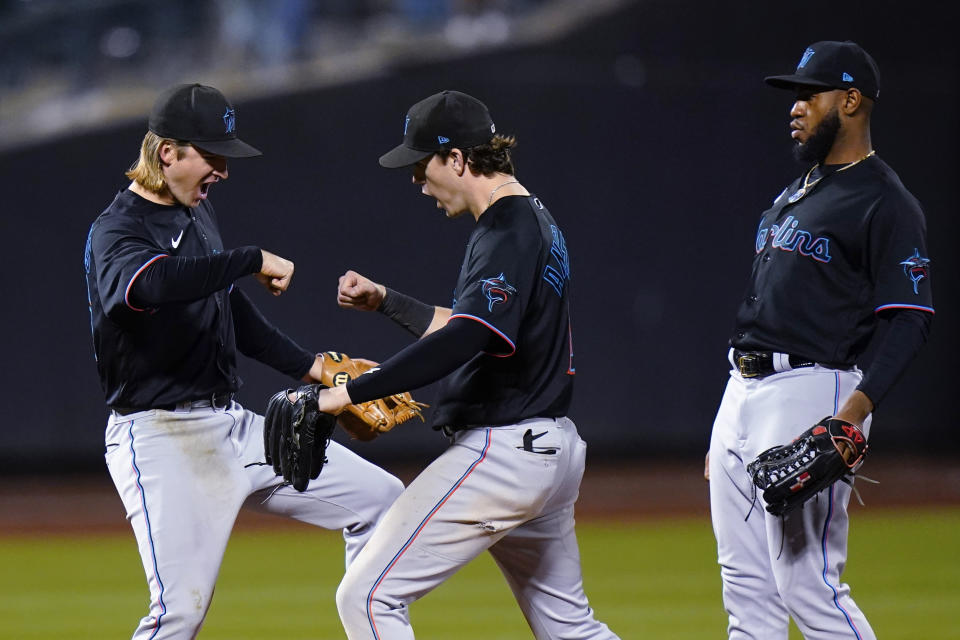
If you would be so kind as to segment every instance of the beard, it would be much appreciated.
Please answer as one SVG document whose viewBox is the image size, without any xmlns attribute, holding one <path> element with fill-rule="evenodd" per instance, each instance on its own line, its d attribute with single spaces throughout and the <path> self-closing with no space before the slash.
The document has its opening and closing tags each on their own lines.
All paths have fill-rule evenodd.
<svg viewBox="0 0 960 640">
<path fill-rule="evenodd" d="M 794 158 L 801 163 L 805 164 L 813 162 L 822 164 L 833 146 L 841 126 L 838 111 L 836 107 L 826 114 L 805 143 L 796 143 L 793 148 Z"/>
</svg>

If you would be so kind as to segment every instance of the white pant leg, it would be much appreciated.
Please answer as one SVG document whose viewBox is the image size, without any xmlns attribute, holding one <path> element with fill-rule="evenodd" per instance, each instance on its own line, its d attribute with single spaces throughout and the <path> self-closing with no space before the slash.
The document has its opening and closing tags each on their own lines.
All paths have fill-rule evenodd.
<svg viewBox="0 0 960 640">
<path fill-rule="evenodd" d="M 188 412 L 147 411 L 109 420 L 106 434 L 108 467 L 123 501 L 136 536 L 151 594 L 150 613 L 141 620 L 133 639 L 193 638 L 199 631 L 208 608 L 227 541 L 241 505 L 289 517 L 326 528 L 344 530 L 347 563 L 358 554 L 387 508 L 404 487 L 398 479 L 334 442 L 327 448 L 328 465 L 303 494 L 285 485 L 265 463 L 263 451 L 263 418 L 234 403 L 227 411 L 196 407 Z"/>
<path fill-rule="evenodd" d="M 306 491 L 299 492 L 291 486 L 283 484 L 282 478 L 275 475 L 272 466 L 266 465 L 263 450 L 263 417 L 250 411 L 239 410 L 233 438 L 239 442 L 241 454 L 253 492 L 243 506 L 256 511 L 288 517 L 327 529 L 341 529 L 345 542 L 346 565 L 349 565 L 369 539 L 375 526 L 404 488 L 403 483 L 391 474 L 357 455 L 339 443 L 331 440 L 326 451 L 326 461 L 318 478 L 311 480 Z"/>
<path fill-rule="evenodd" d="M 821 640 L 845 638 L 852 640 L 875 640 L 875 635 L 865 616 L 851 597 L 849 586 L 840 581 L 847 557 L 849 485 L 839 481 L 782 519 L 764 512 L 772 566 L 782 598 L 806 640 Z M 824 417 L 835 413 L 863 378 L 859 371 L 839 371 L 818 367 L 797 370 L 794 375 L 774 376 L 771 380 L 770 391 L 795 417 L 794 437 Z M 868 417 L 862 427 L 868 439 L 872 419 Z M 788 416 L 782 415 L 777 422 L 788 423 Z"/>
<path fill-rule="evenodd" d="M 544 507 L 542 515 L 516 527 L 489 549 L 491 554 L 506 578 L 536 638 L 542 640 L 558 638 L 616 640 L 617 636 L 604 624 L 596 620 L 583 588 L 581 563 L 575 529 L 574 508 L 585 466 L 586 444 L 580 439 L 572 422 L 561 418 L 565 454 L 559 461 L 555 483 L 559 488 Z M 518 456 L 544 455 L 517 451 Z"/>
<path fill-rule="evenodd" d="M 400 496 L 375 531 L 367 546 L 347 571 L 336 595 L 342 622 L 351 640 L 377 638 L 393 640 L 414 637 L 408 615 L 408 605 L 432 590 L 460 568 L 521 525 L 542 515 L 556 494 L 573 492 L 563 473 L 570 467 L 570 458 L 583 453 L 568 434 L 576 432 L 569 421 L 530 421 L 512 426 L 471 430 L 457 435 L 456 442 L 422 472 Z M 542 450 L 555 449 L 554 455 L 522 451 L 523 434 L 529 427 L 539 435 L 534 445 Z"/>
<path fill-rule="evenodd" d="M 850 490 L 846 484 L 838 483 L 781 520 L 762 509 L 762 500 L 758 495 L 758 507 L 750 517 L 763 520 L 769 566 L 780 598 L 807 640 L 823 638 L 847 638 L 869 640 L 875 637 L 863 614 L 849 595 L 849 587 L 839 582 L 847 552 L 847 506 Z M 727 393 L 737 386 L 740 397 L 739 413 L 731 418 L 739 432 L 729 445 L 738 452 L 741 463 L 730 465 L 725 471 L 740 484 L 750 481 L 744 467 L 766 448 L 787 443 L 825 416 L 834 414 L 862 379 L 859 371 L 838 371 L 816 366 L 775 375 L 759 380 L 744 380 L 733 374 Z M 756 526 L 738 522 L 737 514 L 721 508 L 713 511 L 715 528 L 725 533 L 726 547 L 735 547 L 743 555 L 742 543 L 736 542 L 736 535 Z M 750 600 L 729 602 L 725 599 L 725 607 L 749 617 Z M 714 487 L 713 463 L 711 459 L 711 494 L 723 491 L 722 486 Z M 864 433 L 869 436 L 870 418 L 864 425 Z M 752 627 L 746 625 L 745 634 L 752 634 Z M 737 636 L 731 631 L 731 637 L 759 637 L 754 635 Z M 718 550 L 724 546 L 718 533 Z M 770 595 L 755 593 L 760 599 Z M 742 566 L 734 565 L 734 570 L 743 570 Z"/>
<path fill-rule="evenodd" d="M 767 536 L 762 515 L 763 505 L 755 499 L 755 486 L 747 475 L 741 449 L 747 426 L 742 416 L 748 395 L 744 381 L 736 375 L 730 377 L 713 427 L 709 455 L 711 517 L 718 548 L 718 562 L 721 567 L 723 602 L 728 615 L 728 635 L 731 640 L 787 640 L 789 620 L 788 613 L 779 595 L 769 559 Z"/>
<path fill-rule="evenodd" d="M 150 609 L 133 634 L 135 640 L 187 639 L 196 637 L 207 611 L 229 534 L 247 490 L 242 466 L 238 464 L 228 437 L 232 420 L 223 413 L 208 410 L 183 413 L 147 411 L 109 419 L 106 431 L 106 461 L 136 537 L 150 592 Z"/>
</svg>

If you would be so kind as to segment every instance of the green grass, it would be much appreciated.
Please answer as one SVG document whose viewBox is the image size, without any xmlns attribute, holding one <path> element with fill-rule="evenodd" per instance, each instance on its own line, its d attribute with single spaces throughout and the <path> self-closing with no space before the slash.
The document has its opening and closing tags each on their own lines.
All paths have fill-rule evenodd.
<svg viewBox="0 0 960 640">
<path fill-rule="evenodd" d="M 720 598 L 720 584 L 710 523 L 705 520 L 682 519 L 633 523 L 579 523 L 586 591 L 599 617 L 624 639 L 655 637 L 673 640 L 723 638 L 726 622 Z M 147 593 L 132 534 L 105 537 L 0 537 L 0 638 L 21 640 L 125 638 L 147 609 Z M 239 531 L 230 542 L 213 604 L 201 638 L 239 640 L 275 637 L 290 640 L 344 637 L 332 599 L 342 571 L 342 541 L 339 534 L 299 527 L 275 531 Z M 960 601 L 959 510 L 938 510 L 854 514 L 850 555 L 845 577 L 880 638 L 960 638 L 953 614 Z M 410 609 L 418 639 L 496 640 L 532 637 L 505 583 L 490 558 L 484 555 Z"/>
</svg>

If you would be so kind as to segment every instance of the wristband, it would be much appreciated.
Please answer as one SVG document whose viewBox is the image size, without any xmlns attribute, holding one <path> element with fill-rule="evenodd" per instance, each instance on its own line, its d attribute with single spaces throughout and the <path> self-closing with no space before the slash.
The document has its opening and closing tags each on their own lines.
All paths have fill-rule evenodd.
<svg viewBox="0 0 960 640">
<path fill-rule="evenodd" d="M 386 294 L 377 310 L 394 321 L 415 336 L 420 337 L 424 334 L 432 321 L 435 313 L 435 308 L 409 296 L 385 287 Z"/>
</svg>

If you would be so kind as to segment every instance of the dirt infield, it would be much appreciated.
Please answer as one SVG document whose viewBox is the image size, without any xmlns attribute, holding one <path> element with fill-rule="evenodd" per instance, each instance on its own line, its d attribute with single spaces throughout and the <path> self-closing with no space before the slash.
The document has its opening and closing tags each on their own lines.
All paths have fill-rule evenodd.
<svg viewBox="0 0 960 640">
<path fill-rule="evenodd" d="M 670 516 L 709 517 L 708 488 L 702 477 L 702 464 L 699 460 L 676 465 L 639 460 L 631 463 L 590 464 L 585 475 L 577 508 L 578 519 L 646 520 Z M 0 487 L 0 535 L 59 534 L 103 534 L 129 531 L 123 508 L 105 468 L 100 474 L 55 478 L 7 477 Z M 859 481 L 858 486 L 866 506 L 854 505 L 852 509 L 893 509 L 942 505 L 960 505 L 960 461 L 916 459 L 887 461 L 876 456 L 862 468 L 862 475 L 880 481 L 879 486 Z M 283 519 L 243 511 L 236 526 L 246 528 L 289 526 L 308 526 Z M 407 483 L 417 474 L 418 468 L 403 467 L 389 469 Z"/>
</svg>

